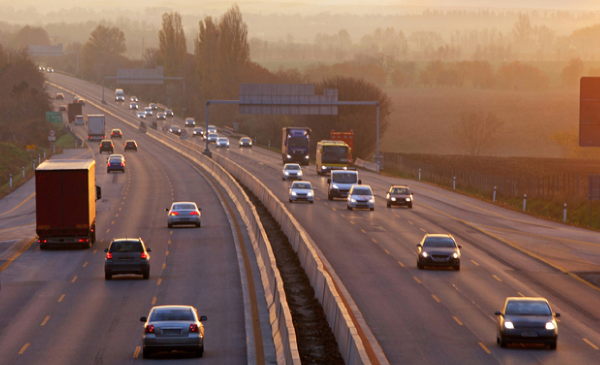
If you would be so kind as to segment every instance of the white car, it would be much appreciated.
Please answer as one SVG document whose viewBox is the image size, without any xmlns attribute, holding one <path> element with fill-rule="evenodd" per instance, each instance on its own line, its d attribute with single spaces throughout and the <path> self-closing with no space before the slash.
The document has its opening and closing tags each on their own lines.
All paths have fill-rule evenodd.
<svg viewBox="0 0 600 365">
<path fill-rule="evenodd" d="M 74 124 L 77 125 L 84 125 L 85 123 L 85 119 L 83 115 L 76 115 L 75 118 Z"/>
<path fill-rule="evenodd" d="M 229 148 L 229 141 L 227 138 L 223 137 L 219 137 L 216 142 L 216 148 L 223 147 Z"/>
<path fill-rule="evenodd" d="M 138 112 L 137 113 L 137 117 L 142 119 L 146 119 L 146 113 L 142 111 Z"/>
<path fill-rule="evenodd" d="M 198 228 L 201 227 L 201 211 L 194 202 L 174 202 L 171 207 L 164 210 L 168 212 L 168 228 L 173 228 L 174 225 L 194 225 Z"/>
<path fill-rule="evenodd" d="M 138 102 L 138 98 L 135 96 L 131 96 L 130 99 L 131 102 Z"/>
<path fill-rule="evenodd" d="M 288 163 L 286 164 L 285 164 L 282 170 L 282 180 L 293 179 L 302 180 L 303 174 L 302 168 L 301 168 L 299 164 L 295 163 Z"/>
<path fill-rule="evenodd" d="M 45 70 L 49 73 L 54 73 L 54 69 L 52 68 L 48 68 Z"/>
<path fill-rule="evenodd" d="M 152 116 L 153 114 L 152 108 L 150 107 L 146 107 L 144 110 L 144 111 L 147 117 L 148 116 Z"/>
<path fill-rule="evenodd" d="M 217 131 L 216 126 L 212 125 L 208 125 L 208 128 L 207 129 L 208 133 L 217 133 Z"/>
<path fill-rule="evenodd" d="M 209 143 L 210 142 L 217 142 L 218 138 L 218 134 L 214 133 L 208 133 L 207 138 Z"/>
<path fill-rule="evenodd" d="M 375 205 L 375 195 L 369 185 L 353 185 L 350 190 L 348 194 L 347 203 L 347 209 L 352 210 L 356 208 L 368 208 L 373 212 Z"/>
<path fill-rule="evenodd" d="M 129 109 L 132 110 L 138 110 L 138 104 L 135 102 L 131 102 L 129 106 Z"/>
<path fill-rule="evenodd" d="M 194 118 L 186 118 L 185 123 L 185 127 L 193 127 L 195 126 L 195 122 Z"/>
<path fill-rule="evenodd" d="M 314 203 L 314 189 L 309 181 L 295 181 L 289 188 L 289 202 L 307 201 L 310 203 Z"/>
</svg>

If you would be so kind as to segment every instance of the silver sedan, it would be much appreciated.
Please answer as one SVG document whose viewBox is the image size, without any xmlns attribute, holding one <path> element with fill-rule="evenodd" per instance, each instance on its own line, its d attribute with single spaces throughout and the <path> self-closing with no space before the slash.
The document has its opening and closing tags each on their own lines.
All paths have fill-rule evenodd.
<svg viewBox="0 0 600 365">
<path fill-rule="evenodd" d="M 214 142 L 216 143 L 218 139 L 219 138 L 217 133 L 208 133 L 207 138 L 210 143 Z"/>
<path fill-rule="evenodd" d="M 348 194 L 347 203 L 347 209 L 352 210 L 356 208 L 369 208 L 372 212 L 375 207 L 375 195 L 372 191 L 371 187 L 367 185 L 353 185 L 350 190 Z"/>
<path fill-rule="evenodd" d="M 307 201 L 314 204 L 314 190 L 315 190 L 312 186 L 310 182 L 301 182 L 297 181 L 292 184 L 289 188 L 289 202 Z"/>
<path fill-rule="evenodd" d="M 197 227 L 201 227 L 201 209 L 198 208 L 194 202 L 174 202 L 171 207 L 164 210 L 168 212 L 168 227 L 171 228 L 175 225 L 194 225 Z"/>
<path fill-rule="evenodd" d="M 220 137 L 217 139 L 216 146 L 217 148 L 222 147 L 230 148 L 229 147 L 229 140 L 225 137 Z"/>
<path fill-rule="evenodd" d="M 170 305 L 172 306 L 157 306 L 152 308 L 148 317 L 141 317 L 140 321 L 145 323 L 142 338 L 143 345 L 142 352 L 142 356 L 146 359 L 151 357 L 155 353 L 163 351 L 169 351 L 176 350 L 193 352 L 196 357 L 202 357 L 204 350 L 204 328 L 202 322 L 207 320 L 207 316 L 198 316 L 197 310 L 193 306 L 188 306 Z"/>
</svg>

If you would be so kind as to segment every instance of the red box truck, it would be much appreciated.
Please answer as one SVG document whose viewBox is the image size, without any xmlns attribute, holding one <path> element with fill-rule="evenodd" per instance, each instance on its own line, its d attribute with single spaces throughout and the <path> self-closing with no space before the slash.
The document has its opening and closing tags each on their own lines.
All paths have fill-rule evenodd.
<svg viewBox="0 0 600 365">
<path fill-rule="evenodd" d="M 46 249 L 51 245 L 75 245 L 88 248 L 96 241 L 96 200 L 101 199 L 101 188 L 95 185 L 95 160 L 47 160 L 38 166 L 35 172 L 36 206 L 36 231 L 41 249 Z"/>
</svg>

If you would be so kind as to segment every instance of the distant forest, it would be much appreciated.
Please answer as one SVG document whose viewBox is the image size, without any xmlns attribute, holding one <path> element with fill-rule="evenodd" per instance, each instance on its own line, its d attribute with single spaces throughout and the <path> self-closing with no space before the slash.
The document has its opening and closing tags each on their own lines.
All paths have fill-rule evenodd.
<svg viewBox="0 0 600 365">
<path fill-rule="evenodd" d="M 428 10 L 416 15 L 358 15 L 346 14 L 292 15 L 245 13 L 244 17 L 249 29 L 248 35 L 252 60 L 307 60 L 321 62 L 340 62 L 355 59 L 357 54 L 379 55 L 399 61 L 449 61 L 472 60 L 503 61 L 566 61 L 576 57 L 585 60 L 600 60 L 600 24 L 600 12 L 534 11 L 523 12 L 496 10 Z M 145 8 L 137 12 L 107 11 L 98 12 L 75 8 L 42 14 L 33 9 L 27 11 L 17 11 L 9 7 L 0 7 L 0 43 L 11 46 L 21 46 L 10 35 L 26 24 L 41 26 L 47 31 L 52 44 L 62 43 L 69 50 L 78 50 L 88 39 L 90 32 L 100 24 L 121 29 L 125 34 L 127 50 L 125 55 L 132 59 L 142 59 L 145 50 L 158 47 L 157 37 L 164 8 Z M 182 24 L 186 34 L 189 50 L 193 47 L 192 39 L 198 35 L 198 24 L 206 15 L 182 15 Z"/>
</svg>

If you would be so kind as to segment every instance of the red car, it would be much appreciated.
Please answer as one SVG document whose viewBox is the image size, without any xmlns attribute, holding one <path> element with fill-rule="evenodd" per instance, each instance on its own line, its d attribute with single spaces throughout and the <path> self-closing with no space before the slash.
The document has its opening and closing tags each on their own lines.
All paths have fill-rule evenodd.
<svg viewBox="0 0 600 365">
<path fill-rule="evenodd" d="M 113 129 L 111 132 L 111 139 L 114 138 L 122 138 L 122 131 L 119 129 Z"/>
</svg>

